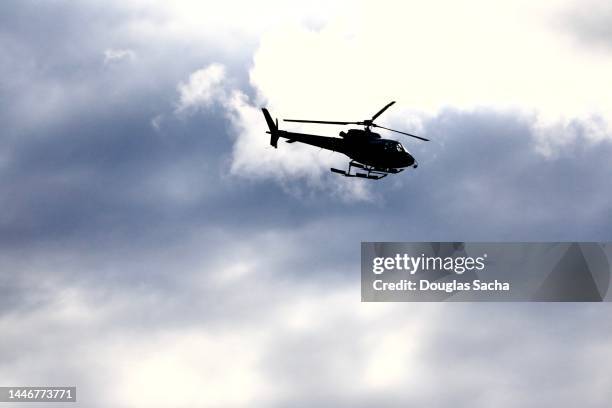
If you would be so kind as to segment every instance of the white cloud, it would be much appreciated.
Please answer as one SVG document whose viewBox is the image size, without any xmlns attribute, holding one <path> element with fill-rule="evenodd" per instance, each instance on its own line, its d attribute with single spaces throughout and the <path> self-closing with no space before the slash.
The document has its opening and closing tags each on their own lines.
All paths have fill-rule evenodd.
<svg viewBox="0 0 612 408">
<path fill-rule="evenodd" d="M 296 194 L 304 194 L 295 180 L 303 180 L 311 187 L 317 189 L 328 189 L 344 200 L 369 200 L 373 199 L 365 180 L 348 180 L 328 174 L 331 166 L 345 167 L 347 161 L 341 155 L 310 146 L 298 144 L 289 146 L 281 142 L 277 150 L 269 146 L 269 136 L 265 133 L 268 129 L 260 108 L 243 92 L 232 87 L 226 77 L 224 65 L 214 63 L 192 73 L 188 81 L 178 84 L 179 102 L 175 113 L 179 115 L 194 113 L 197 109 L 209 108 L 215 103 L 223 107 L 232 127 L 235 138 L 230 169 L 232 175 L 250 179 L 276 179 L 288 190 Z"/>
<path fill-rule="evenodd" d="M 215 98 L 225 107 L 236 133 L 231 166 L 232 173 L 246 177 L 277 179 L 290 190 L 294 181 L 301 178 L 314 187 L 330 186 L 343 197 L 373 199 L 369 184 L 327 176 L 331 165 L 342 167 L 346 161 L 342 156 L 299 145 L 286 146 L 281 143 L 278 150 L 271 150 L 264 135 L 266 128 L 258 107 L 266 104 L 274 116 L 337 120 L 361 120 L 369 117 L 390 100 L 398 100 L 397 104 L 379 119 L 380 123 L 415 132 L 422 130 L 422 120 L 436 115 L 448 107 L 468 112 L 482 108 L 518 114 L 530 120 L 532 133 L 537 136 L 537 150 L 546 156 L 579 137 L 595 142 L 610 137 L 612 118 L 612 78 L 612 54 L 577 48 L 569 33 L 561 31 L 556 21 L 574 6 L 562 0 L 535 5 L 527 1 L 490 2 L 475 0 L 460 4 L 439 0 L 431 2 L 359 2 L 319 18 L 320 24 L 313 27 L 300 19 L 274 20 L 266 30 L 254 30 L 261 37 L 250 72 L 250 79 L 257 95 L 255 101 L 225 83 L 221 66 L 215 64 L 193 73 L 187 83 L 180 85 L 180 110 L 187 106 L 209 106 Z M 282 124 L 285 128 L 333 136 L 341 129 L 335 127 Z M 180 19 L 185 17 L 178 7 L 173 17 Z M 407 147 L 420 142 L 408 140 Z"/>
<path fill-rule="evenodd" d="M 233 233 L 218 233 L 202 253 L 202 244 L 211 234 L 207 228 L 188 239 L 139 252 L 96 247 L 66 248 L 61 257 L 54 246 L 52 258 L 43 249 L 33 250 L 26 259 L 20 250 L 7 252 L 3 262 L 10 270 L 35 271 L 34 276 L 14 280 L 28 295 L 28 303 L 0 315 L 3 342 L 0 348 L 7 357 L 0 365 L 0 382 L 11 384 L 53 383 L 76 384 L 81 404 L 88 406 L 160 407 L 223 406 L 286 406 L 290 400 L 297 406 L 367 406 L 391 398 L 399 405 L 419 405 L 434 398 L 438 407 L 456 406 L 456 401 L 477 394 L 480 398 L 470 406 L 554 406 L 562 402 L 603 408 L 606 404 L 605 370 L 612 357 L 609 351 L 609 327 L 601 324 L 602 305 L 539 305 L 537 309 L 523 305 L 490 305 L 370 303 L 359 302 L 359 283 L 342 271 L 342 280 L 317 270 L 319 279 L 301 279 L 308 266 L 296 263 L 313 235 L 318 235 L 325 224 L 264 234 L 257 233 L 236 241 Z M 235 274 L 236 257 L 255 268 L 257 273 Z M 524 390 L 521 399 L 503 397 L 508 388 Z M 522 333 L 521 347 L 517 349 L 512 333 Z M 569 317 L 574 324 L 562 326 L 551 324 Z M 549 386 L 541 388 L 538 380 L 547 375 Z M 120 279 L 108 279 L 115 268 Z M 491 328 L 502 317 L 505 324 Z M 566 375 L 549 375 L 563 369 Z M 32 336 L 32 332 L 43 332 L 45 336 Z M 530 359 L 516 358 L 528 352 Z"/>
<path fill-rule="evenodd" d="M 251 75 L 252 83 L 270 101 L 270 105 L 281 108 L 284 114 L 326 119 L 357 120 L 367 117 L 389 100 L 398 100 L 398 104 L 381 118 L 381 122 L 397 121 L 410 130 L 409 116 L 434 115 L 447 106 L 470 111 L 481 107 L 516 111 L 534 117 L 536 131 L 542 136 L 547 134 L 546 129 L 555 129 L 555 137 L 572 137 L 572 123 L 577 120 L 586 124 L 586 137 L 598 140 L 604 132 L 609 137 L 612 118 L 612 76 L 612 54 L 577 48 L 567 32 L 561 31 L 554 21 L 572 5 L 563 0 L 535 4 L 527 1 L 490 2 L 475 0 L 458 3 L 444 1 L 360 2 L 329 21 L 320 31 L 294 25 L 266 33 L 255 56 Z M 600 119 L 593 125 L 593 117 Z"/>
<path fill-rule="evenodd" d="M 204 107 L 210 107 L 214 101 L 220 100 L 224 100 L 225 96 L 224 93 L 225 67 L 219 64 L 212 64 L 207 67 L 196 71 L 191 74 L 187 82 L 183 82 L 178 85 L 178 89 L 180 96 L 177 112 L 181 112 L 190 109 L 196 109 Z"/>
<path fill-rule="evenodd" d="M 133 50 L 129 49 L 106 49 L 104 52 L 104 63 L 109 64 L 116 63 L 122 61 L 130 61 L 135 58 L 135 54 Z"/>
<path fill-rule="evenodd" d="M 115 366 L 115 381 L 112 394 L 113 401 L 122 401 L 131 406 L 171 406 L 182 407 L 203 405 L 208 406 L 247 406 L 250 401 L 256 401 L 272 390 L 260 373 L 258 366 L 259 356 L 262 351 L 261 335 L 249 329 L 244 330 L 210 332 L 204 329 L 191 327 L 151 336 L 147 339 L 138 337 L 101 349 L 108 359 L 120 363 Z"/>
</svg>

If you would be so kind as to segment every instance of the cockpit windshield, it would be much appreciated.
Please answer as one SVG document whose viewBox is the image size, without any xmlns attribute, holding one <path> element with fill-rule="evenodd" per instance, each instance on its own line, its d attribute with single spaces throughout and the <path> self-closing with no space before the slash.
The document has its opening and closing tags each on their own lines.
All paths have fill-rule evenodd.
<svg viewBox="0 0 612 408">
<path fill-rule="evenodd" d="M 387 141 L 384 145 L 385 150 L 392 152 L 394 151 L 401 152 L 405 152 L 405 150 L 402 145 L 401 143 L 393 141 Z"/>
</svg>

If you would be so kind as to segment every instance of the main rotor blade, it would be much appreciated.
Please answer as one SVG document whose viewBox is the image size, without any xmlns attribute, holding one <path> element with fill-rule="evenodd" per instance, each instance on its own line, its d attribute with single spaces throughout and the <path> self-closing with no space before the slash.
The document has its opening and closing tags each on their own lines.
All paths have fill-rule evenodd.
<svg viewBox="0 0 612 408">
<path fill-rule="evenodd" d="M 307 123 L 328 124 L 342 125 L 355 124 L 360 124 L 357 122 L 351 122 L 331 121 L 327 121 L 307 120 L 301 120 L 287 119 L 283 119 L 284 122 L 290 122 Z"/>
<path fill-rule="evenodd" d="M 391 102 L 385 106 L 372 117 L 371 120 L 372 122 L 378 117 L 386 110 L 396 102 L 394 101 Z"/>
<path fill-rule="evenodd" d="M 391 131 L 409 136 L 425 141 L 429 141 L 430 140 L 419 136 L 418 136 L 404 132 L 384 127 L 379 125 L 374 124 L 371 126 L 384 129 Z"/>
</svg>

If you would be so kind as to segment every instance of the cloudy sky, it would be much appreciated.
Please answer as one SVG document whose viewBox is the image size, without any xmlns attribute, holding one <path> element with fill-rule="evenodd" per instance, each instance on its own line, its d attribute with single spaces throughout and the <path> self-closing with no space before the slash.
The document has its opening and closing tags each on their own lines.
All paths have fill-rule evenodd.
<svg viewBox="0 0 612 408">
<path fill-rule="evenodd" d="M 0 205 L 0 385 L 77 385 L 80 407 L 422 406 L 473 407 L 609 406 L 612 359 L 608 304 L 361 304 L 359 290 L 360 241 L 612 241 L 612 7 L 604 1 L 444 1 L 298 2 L 274 1 L 173 2 L 123 1 L 84 2 L 21 0 L 0 3 Z M 266 105 L 274 116 L 361 121 L 392 100 L 398 101 L 378 122 L 428 137 L 432 142 L 403 141 L 419 162 L 419 169 L 376 182 L 341 178 L 328 172 L 330 164 L 344 166 L 343 156 L 295 144 L 270 148 L 259 108 Z M 287 126 L 333 136 L 341 128 Z"/>
</svg>

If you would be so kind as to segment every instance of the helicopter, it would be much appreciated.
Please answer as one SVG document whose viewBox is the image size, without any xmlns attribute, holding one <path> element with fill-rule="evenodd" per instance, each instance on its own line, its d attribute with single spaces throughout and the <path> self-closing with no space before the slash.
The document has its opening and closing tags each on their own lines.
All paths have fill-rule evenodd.
<svg viewBox="0 0 612 408">
<path fill-rule="evenodd" d="M 390 174 L 396 174 L 408 167 L 417 168 L 418 164 L 415 159 L 403 146 L 399 141 L 381 138 L 380 134 L 373 132 L 370 128 L 379 128 L 409 136 L 424 141 L 429 141 L 429 139 L 375 124 L 374 121 L 391 106 L 396 102 L 392 101 L 386 105 L 369 119 L 354 122 L 289 119 L 283 119 L 284 122 L 342 125 L 363 125 L 364 129 L 351 129 L 338 133 L 341 138 L 298 133 L 278 129 L 278 119 L 274 122 L 267 108 L 261 108 L 269 129 L 270 139 L 270 145 L 277 149 L 279 138 L 285 138 L 287 143 L 299 142 L 344 154 L 351 159 L 346 170 L 331 168 L 332 172 L 348 177 L 357 177 L 377 180 L 385 177 Z"/>
</svg>

